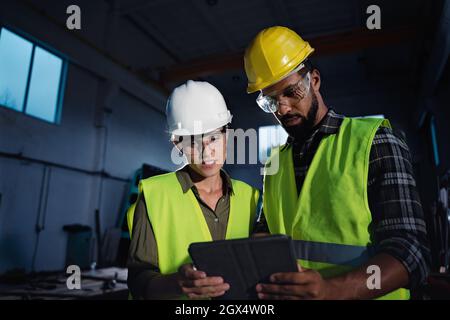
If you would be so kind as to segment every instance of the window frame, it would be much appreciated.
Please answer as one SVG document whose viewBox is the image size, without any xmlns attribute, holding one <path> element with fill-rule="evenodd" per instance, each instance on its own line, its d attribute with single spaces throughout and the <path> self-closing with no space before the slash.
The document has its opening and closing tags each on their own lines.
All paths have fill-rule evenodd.
<svg viewBox="0 0 450 320">
<path fill-rule="evenodd" d="M 0 23 L 0 35 L 3 29 L 4 29 L 29 42 L 32 44 L 32 51 L 28 71 L 22 108 L 20 111 L 11 108 L 0 103 L 0 108 L 2 108 L 23 114 L 24 115 L 50 124 L 59 125 L 61 122 L 62 110 L 67 79 L 68 63 L 69 60 L 67 56 L 36 38 L 12 26 Z M 28 100 L 30 85 L 34 62 L 36 47 L 38 47 L 46 51 L 60 59 L 62 63 L 57 92 L 56 106 L 55 114 L 52 122 L 48 120 L 40 118 L 34 115 L 26 113 L 27 104 Z"/>
</svg>

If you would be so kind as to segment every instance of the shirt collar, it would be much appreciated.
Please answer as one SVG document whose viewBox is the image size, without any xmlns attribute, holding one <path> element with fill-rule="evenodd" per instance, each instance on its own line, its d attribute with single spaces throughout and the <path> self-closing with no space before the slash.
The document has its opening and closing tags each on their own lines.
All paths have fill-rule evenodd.
<svg viewBox="0 0 450 320">
<path fill-rule="evenodd" d="M 336 113 L 333 109 L 329 109 L 329 110 L 321 123 L 321 124 L 318 129 L 319 131 L 325 134 L 334 134 L 338 132 L 344 118 L 344 116 Z"/>
<path fill-rule="evenodd" d="M 330 108 L 325 116 L 320 123 L 319 127 L 313 131 L 313 132 L 310 137 L 314 135 L 318 132 L 322 133 L 325 135 L 335 134 L 338 132 L 344 118 L 344 116 L 336 113 L 334 110 Z M 286 143 L 285 148 L 291 145 L 296 142 L 295 141 L 293 137 L 289 136 Z"/>
<path fill-rule="evenodd" d="M 191 178 L 189 171 L 189 166 L 187 165 L 177 171 L 177 176 L 179 181 L 182 188 L 183 193 L 184 193 L 188 192 L 191 188 L 195 188 L 195 185 Z M 220 172 L 223 182 L 224 186 L 224 190 L 230 194 L 233 194 L 233 188 L 231 178 L 227 172 L 223 169 L 222 168 Z"/>
</svg>

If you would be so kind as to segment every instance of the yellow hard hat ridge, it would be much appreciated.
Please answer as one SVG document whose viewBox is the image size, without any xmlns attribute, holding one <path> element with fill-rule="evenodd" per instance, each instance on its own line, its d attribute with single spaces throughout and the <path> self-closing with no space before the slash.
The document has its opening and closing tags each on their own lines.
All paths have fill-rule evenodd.
<svg viewBox="0 0 450 320">
<path fill-rule="evenodd" d="M 311 55 L 314 49 L 295 32 L 288 28 L 280 26 L 275 26 L 260 31 L 247 48 L 244 57 L 244 63 L 248 81 L 247 93 L 252 93 L 263 89 L 280 81 Z"/>
</svg>

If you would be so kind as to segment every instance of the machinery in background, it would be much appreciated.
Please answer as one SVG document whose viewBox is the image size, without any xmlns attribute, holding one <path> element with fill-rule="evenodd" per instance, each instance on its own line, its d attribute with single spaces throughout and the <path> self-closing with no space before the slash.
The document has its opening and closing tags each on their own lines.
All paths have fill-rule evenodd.
<svg viewBox="0 0 450 320">
<path fill-rule="evenodd" d="M 127 277 L 127 269 L 111 267 L 95 270 L 89 270 L 81 272 L 81 288 L 78 290 L 72 290 L 67 287 L 68 275 L 65 271 L 59 272 L 42 272 L 34 274 L 23 274 L 19 273 L 4 275 L 0 277 L 0 300 L 126 300 L 128 296 Z"/>
<path fill-rule="evenodd" d="M 439 273 L 444 274 L 449 274 L 450 253 L 449 246 L 450 213 L 449 200 L 449 186 L 450 170 L 440 177 L 439 185 L 440 185 L 438 198 L 436 208 L 436 212 L 435 221 L 436 225 L 435 228 L 439 237 L 435 243 L 439 243 L 438 253 L 438 257 Z"/>
<path fill-rule="evenodd" d="M 163 174 L 169 172 L 167 171 L 147 164 L 143 164 L 141 168 L 136 171 L 132 180 L 130 184 L 129 190 L 127 195 L 120 215 L 118 221 L 118 227 L 121 231 L 120 240 L 118 247 L 117 257 L 116 261 L 118 266 L 125 267 L 127 258 L 128 250 L 130 242 L 130 236 L 128 228 L 126 216 L 128 208 L 137 201 L 139 191 L 138 189 L 139 183 L 141 179 L 145 179 L 153 176 Z"/>
<path fill-rule="evenodd" d="M 450 170 L 439 178 L 439 190 L 437 199 L 432 206 L 430 220 L 428 220 L 428 225 L 430 245 L 432 259 L 431 272 L 422 293 L 424 299 L 450 299 L 450 250 L 449 246 L 450 238 L 450 219 L 449 196 L 449 186 Z"/>
<path fill-rule="evenodd" d="M 96 299 L 113 299 L 124 300 L 128 298 L 127 275 L 127 268 L 118 268 L 118 266 L 125 267 L 130 239 L 126 218 L 127 209 L 137 200 L 139 180 L 166 172 L 166 171 L 144 164 L 136 172 L 131 182 L 117 223 L 115 227 L 107 229 L 100 242 L 95 238 L 100 236 L 100 229 L 98 215 L 96 211 L 96 233 L 90 226 L 77 224 L 66 225 L 62 228 L 67 234 L 66 266 L 73 265 L 79 266 L 82 271 L 81 276 L 81 290 L 69 290 L 66 283 L 68 275 L 65 270 L 58 272 L 41 272 L 28 274 L 19 270 L 0 276 L 0 300 L 35 300 L 62 299 L 66 300 L 79 299 L 87 300 Z"/>
<path fill-rule="evenodd" d="M 424 112 L 421 117 L 418 126 L 424 148 L 424 153 L 428 155 L 427 159 L 423 159 L 419 172 L 421 172 L 421 198 L 425 216 L 431 257 L 430 274 L 425 284 L 418 291 L 416 296 L 420 299 L 450 299 L 450 274 L 449 265 L 450 261 L 449 242 L 450 241 L 449 232 L 450 225 L 448 203 L 448 187 L 449 171 L 442 167 L 439 140 L 439 136 L 436 127 L 436 120 L 432 112 Z"/>
<path fill-rule="evenodd" d="M 97 255 L 96 244 L 95 238 L 93 236 L 92 228 L 88 226 L 78 224 L 66 225 L 63 228 L 64 231 L 68 233 L 68 238 L 66 254 L 66 266 L 72 265 L 76 265 L 84 270 L 93 267 L 92 263 L 93 264 Z"/>
<path fill-rule="evenodd" d="M 21 272 L 13 272 L 0 277 L 0 299 L 20 300 L 71 299 L 128 299 L 128 290 L 126 282 L 127 274 L 126 263 L 130 239 L 126 216 L 127 210 L 137 200 L 139 183 L 141 179 L 169 172 L 147 164 L 143 164 L 135 173 L 130 183 L 116 226 L 106 230 L 99 247 L 95 238 L 100 236 L 100 226 L 97 218 L 95 237 L 92 227 L 76 224 L 63 226 L 63 230 L 68 234 L 66 265 L 77 265 L 83 270 L 81 274 L 82 281 L 80 290 L 69 290 L 65 284 L 68 276 L 65 270 L 61 272 L 44 272 L 28 274 Z"/>
<path fill-rule="evenodd" d="M 147 164 L 143 164 L 135 173 L 129 185 L 117 222 L 115 226 L 107 229 L 103 235 L 101 234 L 98 216 L 96 212 L 96 226 L 95 237 L 91 227 L 76 224 L 64 226 L 63 230 L 68 233 L 68 241 L 67 248 L 66 265 L 76 265 L 80 266 L 82 270 L 94 270 L 97 268 L 118 267 L 116 266 L 125 267 L 130 239 L 126 216 L 128 208 L 137 201 L 139 181 L 142 179 L 169 172 Z M 101 241 L 96 241 L 96 238 L 101 238 Z"/>
</svg>

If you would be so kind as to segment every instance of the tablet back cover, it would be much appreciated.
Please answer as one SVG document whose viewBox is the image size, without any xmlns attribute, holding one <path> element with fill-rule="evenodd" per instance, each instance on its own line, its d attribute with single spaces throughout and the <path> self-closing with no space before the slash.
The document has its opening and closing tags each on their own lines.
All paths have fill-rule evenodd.
<svg viewBox="0 0 450 320">
<path fill-rule="evenodd" d="M 278 272 L 297 272 L 297 265 L 291 239 L 288 236 L 280 235 L 266 237 L 216 241 L 210 242 L 192 243 L 189 248 L 189 252 L 194 263 L 197 269 L 205 272 L 209 276 L 220 276 L 224 278 L 224 281 L 230 284 L 230 289 L 218 300 L 229 299 L 257 299 L 255 288 L 256 284 L 267 282 L 271 274 Z"/>
</svg>

